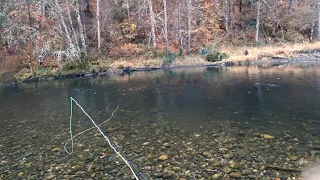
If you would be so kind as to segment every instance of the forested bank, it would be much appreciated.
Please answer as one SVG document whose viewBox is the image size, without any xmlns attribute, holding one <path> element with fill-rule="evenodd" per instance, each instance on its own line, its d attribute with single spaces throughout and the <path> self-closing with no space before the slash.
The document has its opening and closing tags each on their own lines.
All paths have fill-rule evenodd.
<svg viewBox="0 0 320 180">
<path fill-rule="evenodd" d="M 80 69 L 95 70 L 104 70 L 110 67 L 119 68 L 134 64 L 147 67 L 173 63 L 179 56 L 200 55 L 204 57 L 208 54 L 215 53 L 213 57 L 214 61 L 230 57 L 235 49 L 240 46 L 238 54 L 251 55 L 258 52 L 244 51 L 253 47 L 261 47 L 268 46 L 271 53 L 281 45 L 299 43 L 315 43 L 306 45 L 308 50 L 318 49 L 319 44 L 314 42 L 320 39 L 320 0 L 189 0 L 49 0 L 0 0 L 0 71 L 8 70 L 23 74 L 23 78 L 43 74 L 76 71 Z M 191 65 L 198 58 L 187 58 L 184 62 Z M 297 51 L 305 49 L 302 45 Z M 211 56 L 206 60 L 213 60 Z M 234 53 L 232 57 L 238 57 Z"/>
</svg>

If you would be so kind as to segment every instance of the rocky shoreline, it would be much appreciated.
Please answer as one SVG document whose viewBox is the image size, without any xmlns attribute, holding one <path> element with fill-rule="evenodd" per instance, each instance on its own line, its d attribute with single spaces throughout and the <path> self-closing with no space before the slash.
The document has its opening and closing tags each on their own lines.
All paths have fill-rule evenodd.
<svg viewBox="0 0 320 180">
<path fill-rule="evenodd" d="M 114 74 L 120 75 L 129 74 L 135 72 L 144 72 L 160 70 L 166 70 L 179 68 L 196 67 L 216 67 L 221 66 L 224 64 L 222 63 L 218 63 L 216 64 L 206 64 L 199 66 L 165 66 L 161 67 L 143 68 L 132 68 L 128 67 L 121 69 L 110 69 L 106 71 L 99 72 L 81 73 L 76 73 L 54 76 L 56 75 L 48 76 L 34 77 L 30 77 L 21 81 L 21 83 L 34 83 L 44 81 L 60 80 L 64 79 L 82 77 L 90 77 L 107 75 Z M 16 84 L 17 83 L 19 81 L 15 80 Z M 6 84 L 9 86 L 12 84 Z"/>
<path fill-rule="evenodd" d="M 65 79 L 69 78 L 84 77 L 104 75 L 116 74 L 120 75 L 134 73 L 132 72 L 147 71 L 164 70 L 180 68 L 193 67 L 219 67 L 242 66 L 276 66 L 288 64 L 292 63 L 299 64 L 303 65 L 309 63 L 316 63 L 314 64 L 320 63 L 320 51 L 312 51 L 308 52 L 300 53 L 291 58 L 275 56 L 263 56 L 259 60 L 245 61 L 237 61 L 237 62 L 230 60 L 219 63 L 213 64 L 207 64 L 192 66 L 170 66 L 170 65 L 159 67 L 134 68 L 128 67 L 121 69 L 110 69 L 106 71 L 98 72 L 84 72 L 60 75 L 45 76 L 35 77 L 30 77 L 26 79 L 19 81 L 22 83 L 33 83 L 43 81 L 48 81 Z M 8 83 L 3 81 L 2 85 L 6 86 L 10 86 L 19 82 L 15 78 L 11 78 L 13 83 Z M 0 81 L 1 83 L 1 78 Z"/>
</svg>

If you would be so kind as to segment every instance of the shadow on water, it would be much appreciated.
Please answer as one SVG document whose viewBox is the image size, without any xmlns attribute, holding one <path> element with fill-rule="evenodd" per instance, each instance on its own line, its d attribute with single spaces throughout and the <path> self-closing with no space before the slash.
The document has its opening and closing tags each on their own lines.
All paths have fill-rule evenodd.
<svg viewBox="0 0 320 180">
<path fill-rule="evenodd" d="M 0 94 L 1 105 L 0 110 L 0 156 L 2 157 L 0 170 L 2 179 L 16 179 L 20 176 L 27 179 L 58 178 L 84 178 L 131 179 L 131 174 L 120 159 L 119 160 L 96 130 L 90 131 L 76 139 L 75 151 L 74 155 L 67 155 L 62 148 L 69 135 L 69 97 L 74 97 L 97 122 L 104 122 L 119 104 L 120 106 L 113 119 L 102 127 L 131 160 L 150 178 L 187 178 L 196 179 L 218 177 L 235 177 L 239 175 L 243 178 L 276 178 L 300 177 L 303 166 L 319 157 L 320 143 L 319 135 L 320 121 L 320 92 L 320 67 L 313 65 L 309 66 L 281 65 L 271 67 L 241 67 L 219 68 L 215 67 L 199 68 L 184 68 L 165 71 L 137 72 L 121 76 L 112 75 L 108 76 L 86 77 L 31 84 L 20 84 L 16 87 L 1 89 Z M 78 108 L 74 108 L 74 134 L 93 126 Z M 168 160 L 157 160 L 162 155 L 168 156 Z"/>
</svg>

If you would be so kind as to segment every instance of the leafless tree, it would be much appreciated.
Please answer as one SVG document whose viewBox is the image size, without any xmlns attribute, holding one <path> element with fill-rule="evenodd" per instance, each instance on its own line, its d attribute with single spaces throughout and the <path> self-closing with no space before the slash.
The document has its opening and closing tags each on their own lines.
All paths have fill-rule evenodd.
<svg viewBox="0 0 320 180">
<path fill-rule="evenodd" d="M 167 1 L 165 0 L 163 0 L 164 8 L 164 32 L 165 46 L 165 50 L 166 56 L 168 56 L 169 50 L 168 34 L 168 25 L 167 10 Z"/>
<path fill-rule="evenodd" d="M 318 16 L 318 41 L 320 41 L 320 0 L 318 0 L 317 6 Z"/>
<path fill-rule="evenodd" d="M 255 40 L 258 44 L 259 39 L 259 35 L 260 21 L 261 7 L 261 0 L 258 0 L 257 5 L 257 10 L 256 25 L 256 29 Z"/>
<path fill-rule="evenodd" d="M 154 16 L 152 1 L 150 0 L 146 0 L 148 1 L 149 9 L 150 18 L 151 24 L 151 39 L 154 50 L 156 49 L 156 41 L 155 26 L 156 23 L 155 18 L 155 14 Z"/>
<path fill-rule="evenodd" d="M 101 34 L 100 30 L 101 32 L 100 23 L 100 0 L 97 0 L 96 5 L 96 10 L 97 8 L 96 12 L 96 16 L 97 28 L 98 44 L 98 53 L 100 57 L 101 54 Z"/>
<path fill-rule="evenodd" d="M 187 26 L 188 30 L 187 30 L 188 32 L 188 54 L 192 53 L 191 52 L 191 21 L 192 17 L 191 12 L 192 4 L 192 0 L 188 0 L 187 6 L 187 10 L 188 24 L 188 28 Z"/>
<path fill-rule="evenodd" d="M 178 28 L 177 26 L 178 30 L 178 38 L 179 50 L 179 54 L 180 56 L 183 55 L 183 38 L 182 34 L 181 19 L 181 4 L 179 0 L 178 9 L 178 22 L 177 24 Z"/>
</svg>

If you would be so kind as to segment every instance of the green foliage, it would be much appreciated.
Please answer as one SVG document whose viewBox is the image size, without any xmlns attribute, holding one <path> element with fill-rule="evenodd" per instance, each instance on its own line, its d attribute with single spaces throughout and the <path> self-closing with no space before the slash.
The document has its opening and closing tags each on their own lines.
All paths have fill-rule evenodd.
<svg viewBox="0 0 320 180">
<path fill-rule="evenodd" d="M 177 58 L 177 54 L 175 53 L 169 53 L 167 57 L 166 55 L 164 58 L 164 63 L 167 64 L 173 63 Z"/>
<path fill-rule="evenodd" d="M 266 44 L 262 41 L 260 39 L 257 43 L 257 46 L 264 46 Z"/>
<path fill-rule="evenodd" d="M 0 27 L 1 29 L 4 25 L 4 21 L 6 19 L 1 16 L 0 17 Z"/>
<path fill-rule="evenodd" d="M 227 59 L 228 56 L 224 53 L 218 52 L 214 54 L 211 53 L 206 56 L 206 60 L 210 62 L 214 62 L 224 60 L 222 59 Z"/>
<path fill-rule="evenodd" d="M 88 65 L 86 63 L 82 62 L 82 63 L 75 61 L 71 61 L 66 63 L 63 65 L 63 70 L 80 70 L 85 69 Z"/>
<path fill-rule="evenodd" d="M 39 66 L 37 70 L 37 74 L 39 75 L 43 75 L 41 76 L 46 75 L 50 75 L 51 73 L 50 69 L 51 70 L 50 68 L 45 68 L 41 66 Z"/>
<path fill-rule="evenodd" d="M 206 52 L 206 60 L 210 62 L 214 62 L 223 60 L 228 58 L 228 55 L 225 53 L 220 52 L 220 50 L 215 46 L 217 45 L 213 44 L 211 46 L 204 48 L 203 47 L 202 53 L 205 52 Z M 203 55 L 205 55 L 204 53 Z"/>
<path fill-rule="evenodd" d="M 202 55 L 207 55 L 209 53 L 209 49 L 207 47 L 203 47 L 201 48 L 199 53 Z"/>
<path fill-rule="evenodd" d="M 256 26 L 256 20 L 254 19 L 249 19 L 251 20 L 247 20 L 244 22 L 245 26 L 244 28 L 246 32 L 247 30 L 247 32 L 250 31 L 255 30 Z"/>
<path fill-rule="evenodd" d="M 3 12 L 0 11 L 0 28 L 4 27 L 6 19 L 6 17 L 3 13 Z"/>
</svg>

